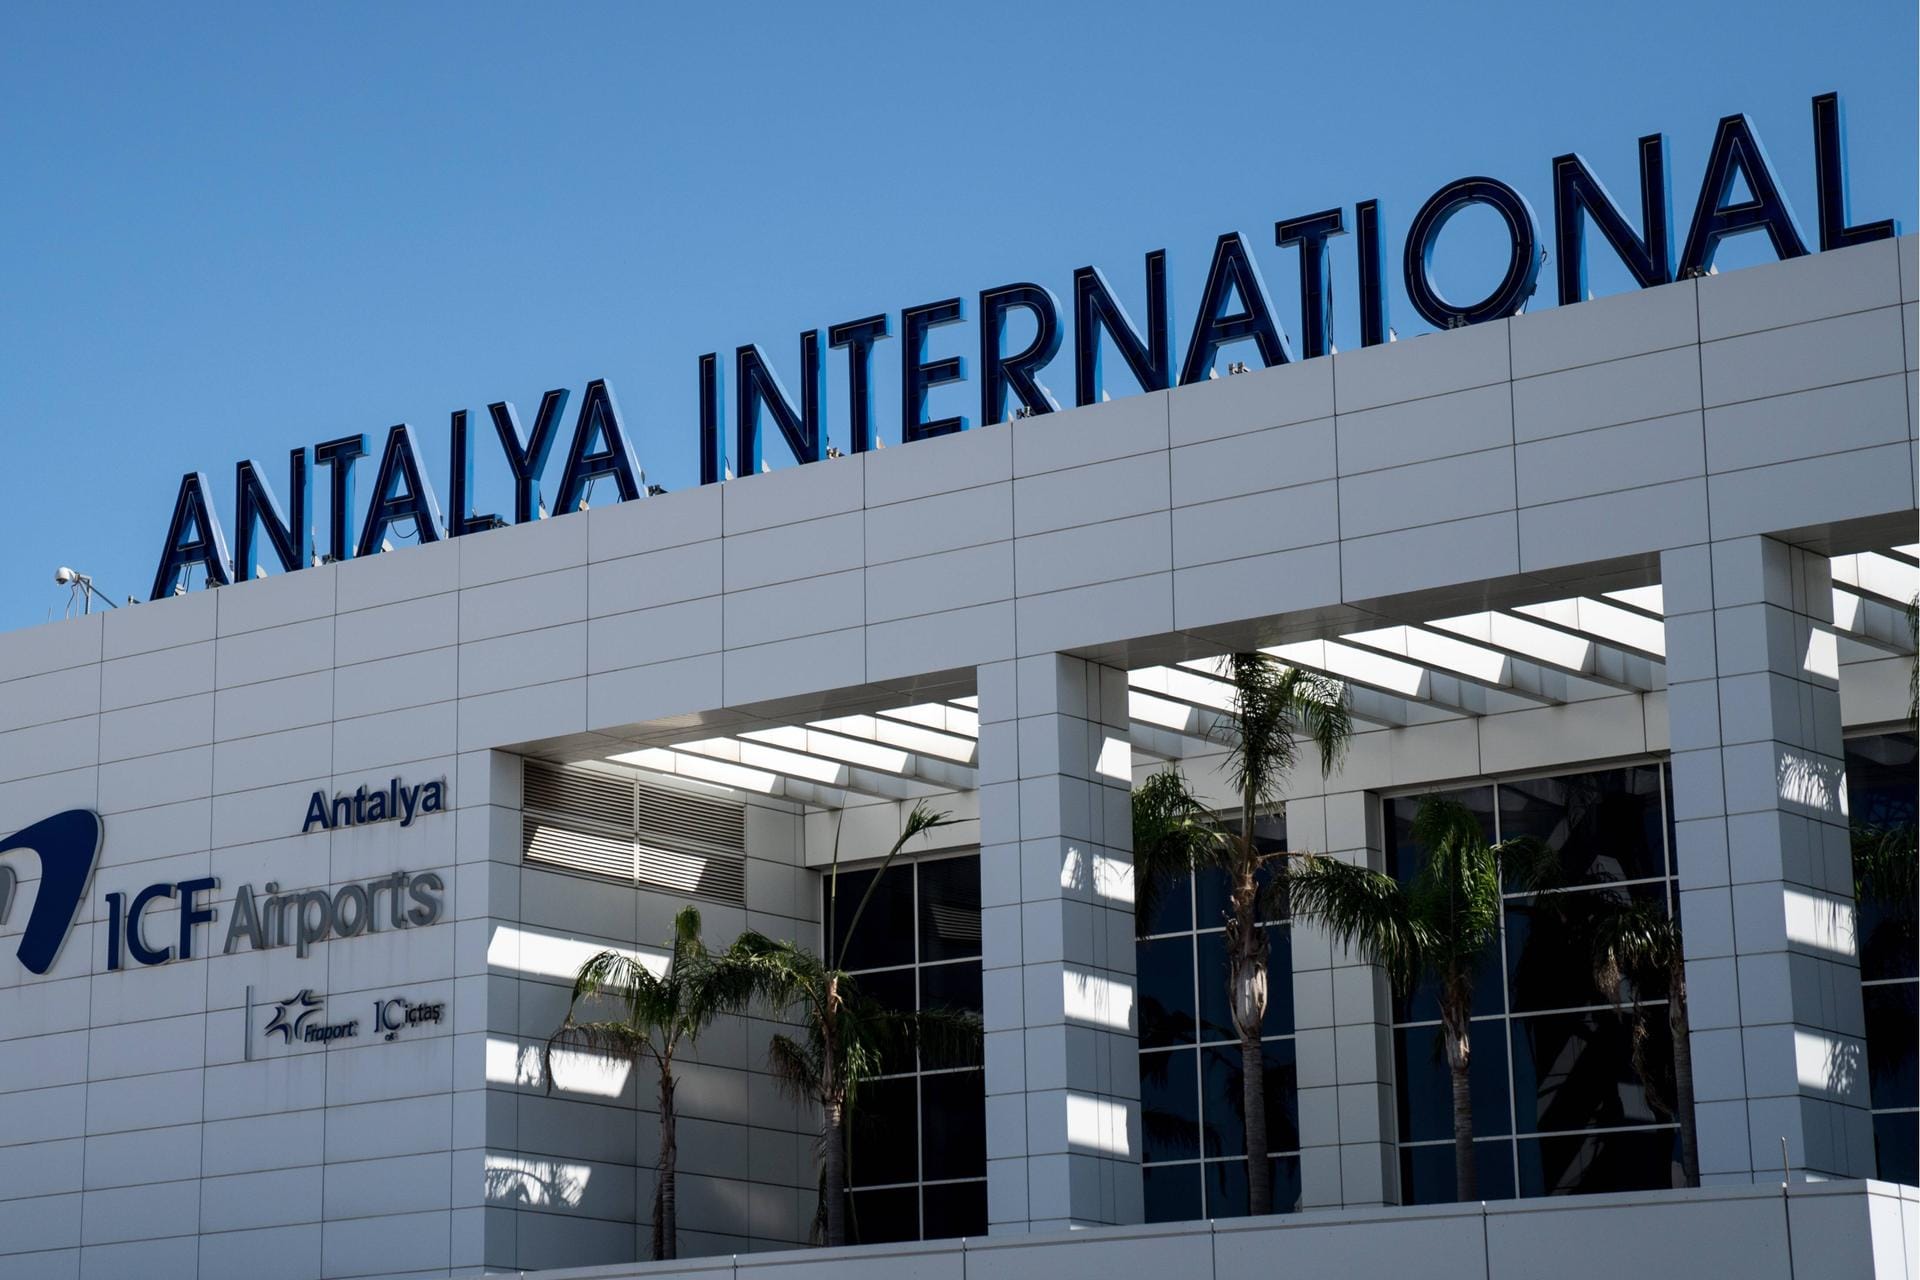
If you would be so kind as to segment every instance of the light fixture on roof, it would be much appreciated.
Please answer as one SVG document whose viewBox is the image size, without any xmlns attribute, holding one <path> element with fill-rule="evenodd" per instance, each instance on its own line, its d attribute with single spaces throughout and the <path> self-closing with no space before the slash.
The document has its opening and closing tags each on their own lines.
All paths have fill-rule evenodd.
<svg viewBox="0 0 1920 1280">
<path fill-rule="evenodd" d="M 1230 376 L 1248 373 L 1249 371 L 1248 367 L 1244 361 L 1234 361 L 1229 364 L 1227 372 Z"/>
</svg>

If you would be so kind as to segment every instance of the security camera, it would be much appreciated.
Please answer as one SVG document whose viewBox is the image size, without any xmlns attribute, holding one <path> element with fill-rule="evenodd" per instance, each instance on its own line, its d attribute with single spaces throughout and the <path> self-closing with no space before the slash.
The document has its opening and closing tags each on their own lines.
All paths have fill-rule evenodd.
<svg viewBox="0 0 1920 1280">
<path fill-rule="evenodd" d="M 56 571 L 54 578 L 57 585 L 68 585 L 75 581 L 79 576 L 71 567 L 61 566 Z"/>
</svg>

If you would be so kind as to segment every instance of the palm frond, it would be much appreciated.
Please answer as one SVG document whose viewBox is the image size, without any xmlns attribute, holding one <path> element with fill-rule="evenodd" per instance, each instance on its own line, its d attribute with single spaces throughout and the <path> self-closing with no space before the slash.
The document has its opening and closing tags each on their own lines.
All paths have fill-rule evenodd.
<svg viewBox="0 0 1920 1280">
<path fill-rule="evenodd" d="M 816 1057 L 794 1039 L 784 1034 L 775 1034 L 769 1040 L 766 1058 L 768 1070 L 781 1094 L 797 1104 L 818 1101 L 818 1091 L 821 1073 Z"/>
<path fill-rule="evenodd" d="M 1396 880 L 1373 870 L 1344 863 L 1325 856 L 1308 854 L 1298 857 L 1287 880 L 1294 917 L 1317 920 L 1341 946 L 1354 947 L 1385 969 L 1396 991 L 1404 995 L 1418 982 L 1425 956 L 1426 944 L 1411 915 L 1407 895 Z"/>
<path fill-rule="evenodd" d="M 1536 836 L 1519 836 L 1503 841 L 1490 850 L 1499 865 L 1506 892 L 1543 893 L 1565 887 L 1567 882 L 1563 860 L 1557 851 Z"/>
<path fill-rule="evenodd" d="M 921 834 L 938 827 L 951 824 L 952 820 L 948 812 L 932 810 L 925 801 L 921 801 L 912 809 L 903 823 L 901 833 L 881 861 L 846 928 L 840 943 L 843 954 L 830 957 L 830 967 L 839 968 L 844 958 L 844 950 L 850 943 L 859 922 L 886 873 L 906 845 Z"/>
<path fill-rule="evenodd" d="M 1597 912 L 1585 923 L 1590 942 L 1596 986 L 1616 1009 L 1622 1007 L 1625 982 L 1631 979 L 1637 989 L 1665 974 L 1681 943 L 1677 925 L 1658 904 L 1642 900 L 1627 900 Z"/>
<path fill-rule="evenodd" d="M 1459 988 L 1479 966 L 1487 943 L 1498 933 L 1502 911 L 1499 865 L 1477 818 L 1467 807 L 1448 797 L 1430 795 L 1423 798 L 1412 822 L 1412 838 L 1426 847 L 1426 857 L 1407 893 L 1411 919 L 1427 941 L 1426 962 L 1449 988 Z"/>
<path fill-rule="evenodd" d="M 983 1064 L 983 1024 L 981 1015 L 971 1010 L 933 1008 L 920 1010 L 912 1019 L 912 1031 L 919 1048 L 923 1067 L 931 1061 L 944 1068 L 975 1067 Z"/>
<path fill-rule="evenodd" d="M 1169 880 L 1218 861 L 1222 843 L 1214 818 L 1176 766 L 1171 765 L 1135 785 L 1131 797 L 1136 928 L 1145 929 Z"/>
</svg>

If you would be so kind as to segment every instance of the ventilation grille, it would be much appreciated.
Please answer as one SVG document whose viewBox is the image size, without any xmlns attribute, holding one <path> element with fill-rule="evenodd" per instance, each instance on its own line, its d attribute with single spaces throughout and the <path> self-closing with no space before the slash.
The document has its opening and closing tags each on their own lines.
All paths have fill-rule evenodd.
<svg viewBox="0 0 1920 1280">
<path fill-rule="evenodd" d="M 523 771 L 523 852 L 525 861 L 677 895 L 694 895 L 742 906 L 745 900 L 745 808 L 740 804 L 654 786 L 610 774 L 525 760 Z"/>
</svg>

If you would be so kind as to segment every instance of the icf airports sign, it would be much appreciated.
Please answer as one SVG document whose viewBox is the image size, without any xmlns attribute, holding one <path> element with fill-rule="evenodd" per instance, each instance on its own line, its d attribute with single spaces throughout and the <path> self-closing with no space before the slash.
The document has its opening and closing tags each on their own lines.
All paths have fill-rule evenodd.
<svg viewBox="0 0 1920 1280">
<path fill-rule="evenodd" d="M 379 551 L 391 525 L 411 525 L 422 543 L 498 527 L 503 517 L 469 511 L 473 454 L 467 410 L 450 415 L 450 519 L 444 519 L 407 424 L 389 430 L 357 543 L 352 538 L 354 464 L 371 453 L 365 433 L 314 444 L 312 469 L 326 468 L 330 539 L 324 554 L 311 546 L 308 450 L 291 451 L 285 507 L 256 462 L 243 459 L 235 468 L 234 547 L 231 555 L 203 471 L 183 476 L 151 596 L 164 597 L 196 565 L 211 586 L 256 575 L 261 532 L 284 572 Z M 1585 160 L 1571 152 L 1553 160 L 1553 243 L 1559 302 L 1567 306 L 1585 298 L 1588 223 L 1643 288 L 1706 273 L 1726 237 L 1763 231 L 1782 260 L 1807 254 L 1806 242 L 1750 120 L 1736 114 L 1720 120 L 1676 265 L 1673 259 L 1664 140 L 1658 133 L 1639 140 L 1641 206 L 1638 230 Z M 1297 353 L 1277 322 L 1257 265 L 1238 232 L 1219 236 L 1178 375 L 1174 369 L 1164 249 L 1145 255 L 1146 326 L 1136 326 L 1096 266 L 1075 271 L 1072 308 L 1076 405 L 1101 400 L 1100 341 L 1104 334 L 1143 391 L 1207 380 L 1223 345 L 1252 340 L 1265 366 L 1288 363 Z M 1402 253 L 1403 286 L 1416 312 L 1437 329 L 1512 317 L 1533 295 L 1543 256 L 1539 226 L 1528 200 L 1505 182 L 1477 175 L 1450 182 L 1424 202 L 1409 226 Z M 1049 289 L 1023 281 L 979 294 L 980 421 L 1002 422 L 1012 396 L 1017 418 L 1048 413 L 1060 407 L 1038 377 L 1062 346 L 1061 308 Z M 733 469 L 749 475 L 761 468 L 760 425 L 769 415 L 798 463 L 828 457 L 820 329 L 800 335 L 801 396 L 794 400 L 757 344 L 736 349 Z M 643 497 L 643 477 L 608 383 L 595 379 L 585 390 L 563 464 L 556 513 L 577 512 L 594 480 L 612 476 L 622 502 Z M 965 429 L 964 417 L 926 418 L 928 391 L 965 380 L 960 357 L 927 355 L 930 331 L 965 318 L 957 296 L 899 312 L 901 370 L 900 439 L 908 443 Z M 1504 274 L 1484 297 L 1465 305 L 1443 298 L 1432 279 L 1430 257 L 1448 219 L 1475 203 L 1493 209 L 1506 227 L 1510 252 Z M 1330 352 L 1330 240 L 1348 232 L 1345 210 L 1336 208 L 1275 223 L 1276 244 L 1300 249 L 1301 359 Z M 1895 236 L 1895 222 L 1848 223 L 1839 98 L 1828 93 L 1812 100 L 1819 246 L 1822 251 Z M 563 389 L 546 392 L 529 432 L 509 402 L 491 403 L 487 411 L 514 483 L 514 524 L 537 518 L 541 482 L 570 394 Z M 875 346 L 895 332 L 888 314 L 829 325 L 826 346 L 847 352 L 847 414 L 851 453 L 876 449 L 870 373 Z M 1375 346 L 1389 339 L 1379 202 L 1365 199 L 1353 207 L 1362 344 Z M 717 483 L 724 475 L 719 357 L 712 352 L 699 358 L 701 483 Z M 1017 309 L 1033 316 L 1035 337 L 1015 354 L 1004 351 L 1006 320 Z M 1736 181 L 1750 198 L 1735 200 Z"/>
</svg>

